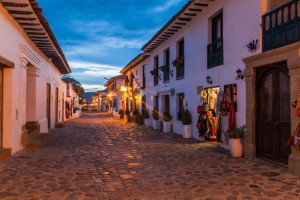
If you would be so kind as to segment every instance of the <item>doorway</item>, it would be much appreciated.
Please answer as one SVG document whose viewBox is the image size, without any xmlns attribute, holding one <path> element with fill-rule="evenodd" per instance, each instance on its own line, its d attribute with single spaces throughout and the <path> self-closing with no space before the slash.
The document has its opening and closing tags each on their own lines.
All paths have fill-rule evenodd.
<svg viewBox="0 0 300 200">
<path fill-rule="evenodd" d="M 58 123 L 58 111 L 59 97 L 58 88 L 56 88 L 56 92 L 55 96 L 56 94 L 55 99 L 55 123 Z"/>
<path fill-rule="evenodd" d="M 0 67 L 0 148 L 3 148 L 3 68 Z"/>
<path fill-rule="evenodd" d="M 49 127 L 49 130 L 51 126 L 50 117 L 51 115 L 50 114 L 51 104 L 50 106 L 51 102 L 51 85 L 49 84 L 47 84 L 46 98 L 47 102 L 46 106 L 47 108 L 46 107 L 47 111 L 48 129 Z"/>
<path fill-rule="evenodd" d="M 256 115 L 257 123 L 256 132 L 257 156 L 277 163 L 287 165 L 288 163 L 288 157 L 291 152 L 291 148 L 286 144 L 291 134 L 290 123 L 291 125 L 290 113 L 291 115 L 290 106 L 290 81 L 287 68 L 286 63 L 281 63 L 279 64 L 275 64 L 261 69 L 257 71 L 257 80 Z"/>
</svg>

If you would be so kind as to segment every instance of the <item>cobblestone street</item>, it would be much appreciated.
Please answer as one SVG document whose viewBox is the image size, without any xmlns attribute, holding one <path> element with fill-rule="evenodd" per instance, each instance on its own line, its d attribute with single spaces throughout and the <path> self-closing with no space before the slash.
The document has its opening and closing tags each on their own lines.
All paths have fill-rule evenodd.
<svg viewBox="0 0 300 200">
<path fill-rule="evenodd" d="M 227 151 L 214 144 L 202 143 L 192 140 L 185 140 L 179 137 L 164 134 L 159 131 L 155 131 L 150 127 L 141 126 L 111 117 L 106 113 L 84 113 L 81 118 L 67 122 L 63 128 L 53 130 L 46 144 L 36 151 L 22 151 L 0 164 L 0 199 L 59 199 L 100 199 L 213 199 L 286 199 L 300 199 L 300 179 L 287 173 L 287 169 L 259 160 L 252 161 L 231 158 Z"/>
</svg>

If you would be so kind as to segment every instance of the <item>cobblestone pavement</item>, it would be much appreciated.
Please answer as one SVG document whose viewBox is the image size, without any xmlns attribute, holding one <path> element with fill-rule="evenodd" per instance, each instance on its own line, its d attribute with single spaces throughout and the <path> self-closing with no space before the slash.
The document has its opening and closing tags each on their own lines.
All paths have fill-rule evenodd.
<svg viewBox="0 0 300 200">
<path fill-rule="evenodd" d="M 84 113 L 83 117 L 68 122 L 65 127 L 53 131 L 47 143 L 38 150 L 34 151 L 22 151 L 0 164 L 0 199 L 28 199 L 32 200 L 41 199 L 66 199 L 70 200 L 83 199 L 114 199 L 118 200 L 137 199 L 226 199 L 230 200 L 241 199 L 286 199 L 300 199 L 300 178 L 287 174 L 287 169 L 260 160 L 250 161 L 241 158 L 237 159 L 231 158 L 228 152 L 211 143 L 200 143 L 192 139 L 187 140 L 171 135 L 166 135 L 159 131 L 155 131 L 150 127 L 141 126 L 118 119 L 109 117 L 106 113 Z"/>
</svg>

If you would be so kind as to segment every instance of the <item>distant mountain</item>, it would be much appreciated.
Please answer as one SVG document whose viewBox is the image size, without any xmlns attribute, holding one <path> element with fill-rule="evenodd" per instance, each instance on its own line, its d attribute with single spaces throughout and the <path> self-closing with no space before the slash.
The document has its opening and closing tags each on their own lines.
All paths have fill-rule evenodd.
<svg viewBox="0 0 300 200">
<path fill-rule="evenodd" d="M 85 96 L 84 94 L 86 100 L 88 101 L 86 102 L 91 102 L 92 100 L 92 96 L 96 93 L 94 92 L 85 92 Z"/>
</svg>

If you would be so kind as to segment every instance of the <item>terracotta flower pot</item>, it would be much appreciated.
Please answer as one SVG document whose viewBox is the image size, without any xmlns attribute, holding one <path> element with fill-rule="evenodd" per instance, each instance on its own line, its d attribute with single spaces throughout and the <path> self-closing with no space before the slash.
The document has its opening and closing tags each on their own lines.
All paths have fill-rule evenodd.
<svg viewBox="0 0 300 200">
<path fill-rule="evenodd" d="M 229 138 L 229 147 L 230 153 L 232 157 L 242 157 L 243 153 L 243 148 L 242 141 L 239 137 L 239 139 L 233 139 Z"/>
</svg>

